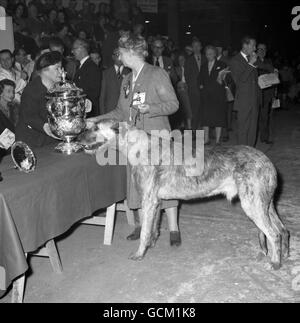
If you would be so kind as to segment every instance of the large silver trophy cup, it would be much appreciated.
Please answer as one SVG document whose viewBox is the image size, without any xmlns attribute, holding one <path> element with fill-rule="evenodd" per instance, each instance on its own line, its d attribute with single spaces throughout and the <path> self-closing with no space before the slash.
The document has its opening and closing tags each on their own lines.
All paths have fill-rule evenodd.
<svg viewBox="0 0 300 323">
<path fill-rule="evenodd" d="M 85 130 L 86 124 L 86 96 L 83 92 L 83 90 L 71 83 L 66 81 L 66 73 L 62 72 L 62 82 L 56 84 L 54 88 L 48 92 L 47 97 L 48 123 L 51 131 L 54 135 L 63 141 L 54 149 L 57 151 L 69 155 L 82 151 L 83 147 L 78 143 L 76 142 L 76 138 Z"/>
</svg>

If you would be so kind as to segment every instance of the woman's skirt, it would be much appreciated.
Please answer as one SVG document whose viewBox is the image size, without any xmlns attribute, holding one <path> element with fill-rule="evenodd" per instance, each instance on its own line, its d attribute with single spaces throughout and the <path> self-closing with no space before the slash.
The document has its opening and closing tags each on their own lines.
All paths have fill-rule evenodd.
<svg viewBox="0 0 300 323">
<path fill-rule="evenodd" d="M 142 204 L 141 195 L 139 191 L 138 190 L 138 186 L 135 179 L 132 175 L 131 167 L 129 164 L 127 167 L 127 199 L 128 207 L 133 210 L 141 209 Z M 166 209 L 176 207 L 178 207 L 179 203 L 177 200 L 163 200 L 162 202 L 161 209 Z"/>
</svg>

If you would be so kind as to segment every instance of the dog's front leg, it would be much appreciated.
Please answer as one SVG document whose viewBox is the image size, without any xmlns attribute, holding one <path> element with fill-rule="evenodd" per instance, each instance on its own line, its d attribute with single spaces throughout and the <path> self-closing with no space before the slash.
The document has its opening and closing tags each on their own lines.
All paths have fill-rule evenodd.
<svg viewBox="0 0 300 323">
<path fill-rule="evenodd" d="M 155 217 L 158 207 L 158 201 L 157 197 L 152 195 L 147 197 L 143 200 L 141 212 L 142 212 L 142 226 L 140 238 L 140 244 L 138 249 L 136 253 L 131 256 L 130 257 L 131 260 L 139 261 L 143 259 L 147 250 L 151 243 L 152 231 Z"/>
<path fill-rule="evenodd" d="M 159 231 L 159 225 L 161 212 L 161 208 L 162 207 L 158 206 L 155 212 L 155 215 L 153 223 L 152 233 L 150 243 L 150 248 L 154 248 L 159 237 L 160 232 Z"/>
</svg>

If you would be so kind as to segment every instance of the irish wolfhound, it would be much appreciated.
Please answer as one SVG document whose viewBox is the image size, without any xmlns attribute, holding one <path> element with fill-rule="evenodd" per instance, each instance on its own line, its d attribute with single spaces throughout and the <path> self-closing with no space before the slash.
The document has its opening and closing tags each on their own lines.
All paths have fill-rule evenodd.
<svg viewBox="0 0 300 323">
<path fill-rule="evenodd" d="M 268 252 L 267 239 L 272 250 L 271 261 L 273 269 L 279 269 L 281 265 L 281 259 L 289 256 L 289 233 L 279 218 L 274 205 L 274 195 L 277 185 L 277 174 L 275 168 L 269 159 L 261 151 L 245 146 L 236 146 L 228 147 L 216 146 L 215 148 L 205 150 L 204 159 L 204 169 L 201 176 L 188 176 L 188 166 L 168 166 L 158 165 L 154 166 L 132 165 L 132 180 L 135 180 L 141 196 L 142 204 L 142 226 L 139 249 L 130 258 L 134 260 L 142 260 L 148 247 L 154 247 L 159 235 L 158 228 L 159 209 L 161 200 L 187 200 L 213 196 L 221 194 L 225 195 L 229 201 L 238 196 L 242 207 L 247 216 L 255 223 L 259 230 L 259 240 L 261 248 L 266 256 Z M 89 147 L 96 147 L 104 136 L 106 143 L 102 146 L 104 150 L 117 139 L 119 151 L 128 154 L 132 140 L 128 140 L 129 136 L 135 139 L 134 144 L 143 149 L 149 150 L 148 143 L 136 128 L 128 125 L 120 124 L 113 120 L 107 120 L 96 123 L 80 137 L 81 143 Z"/>
</svg>

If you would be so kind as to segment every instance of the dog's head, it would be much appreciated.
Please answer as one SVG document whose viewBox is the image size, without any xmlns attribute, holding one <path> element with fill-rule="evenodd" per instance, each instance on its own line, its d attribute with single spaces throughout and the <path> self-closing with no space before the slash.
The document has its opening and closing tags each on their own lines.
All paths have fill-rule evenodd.
<svg viewBox="0 0 300 323">
<path fill-rule="evenodd" d="M 121 123 L 116 120 L 112 119 L 103 120 L 89 125 L 88 129 L 79 137 L 79 142 L 84 146 L 87 151 L 94 151 L 103 146 L 115 145 L 118 139 L 118 143 L 120 135 L 124 136 L 126 134 L 130 127 L 128 124 L 123 122 Z"/>
</svg>

